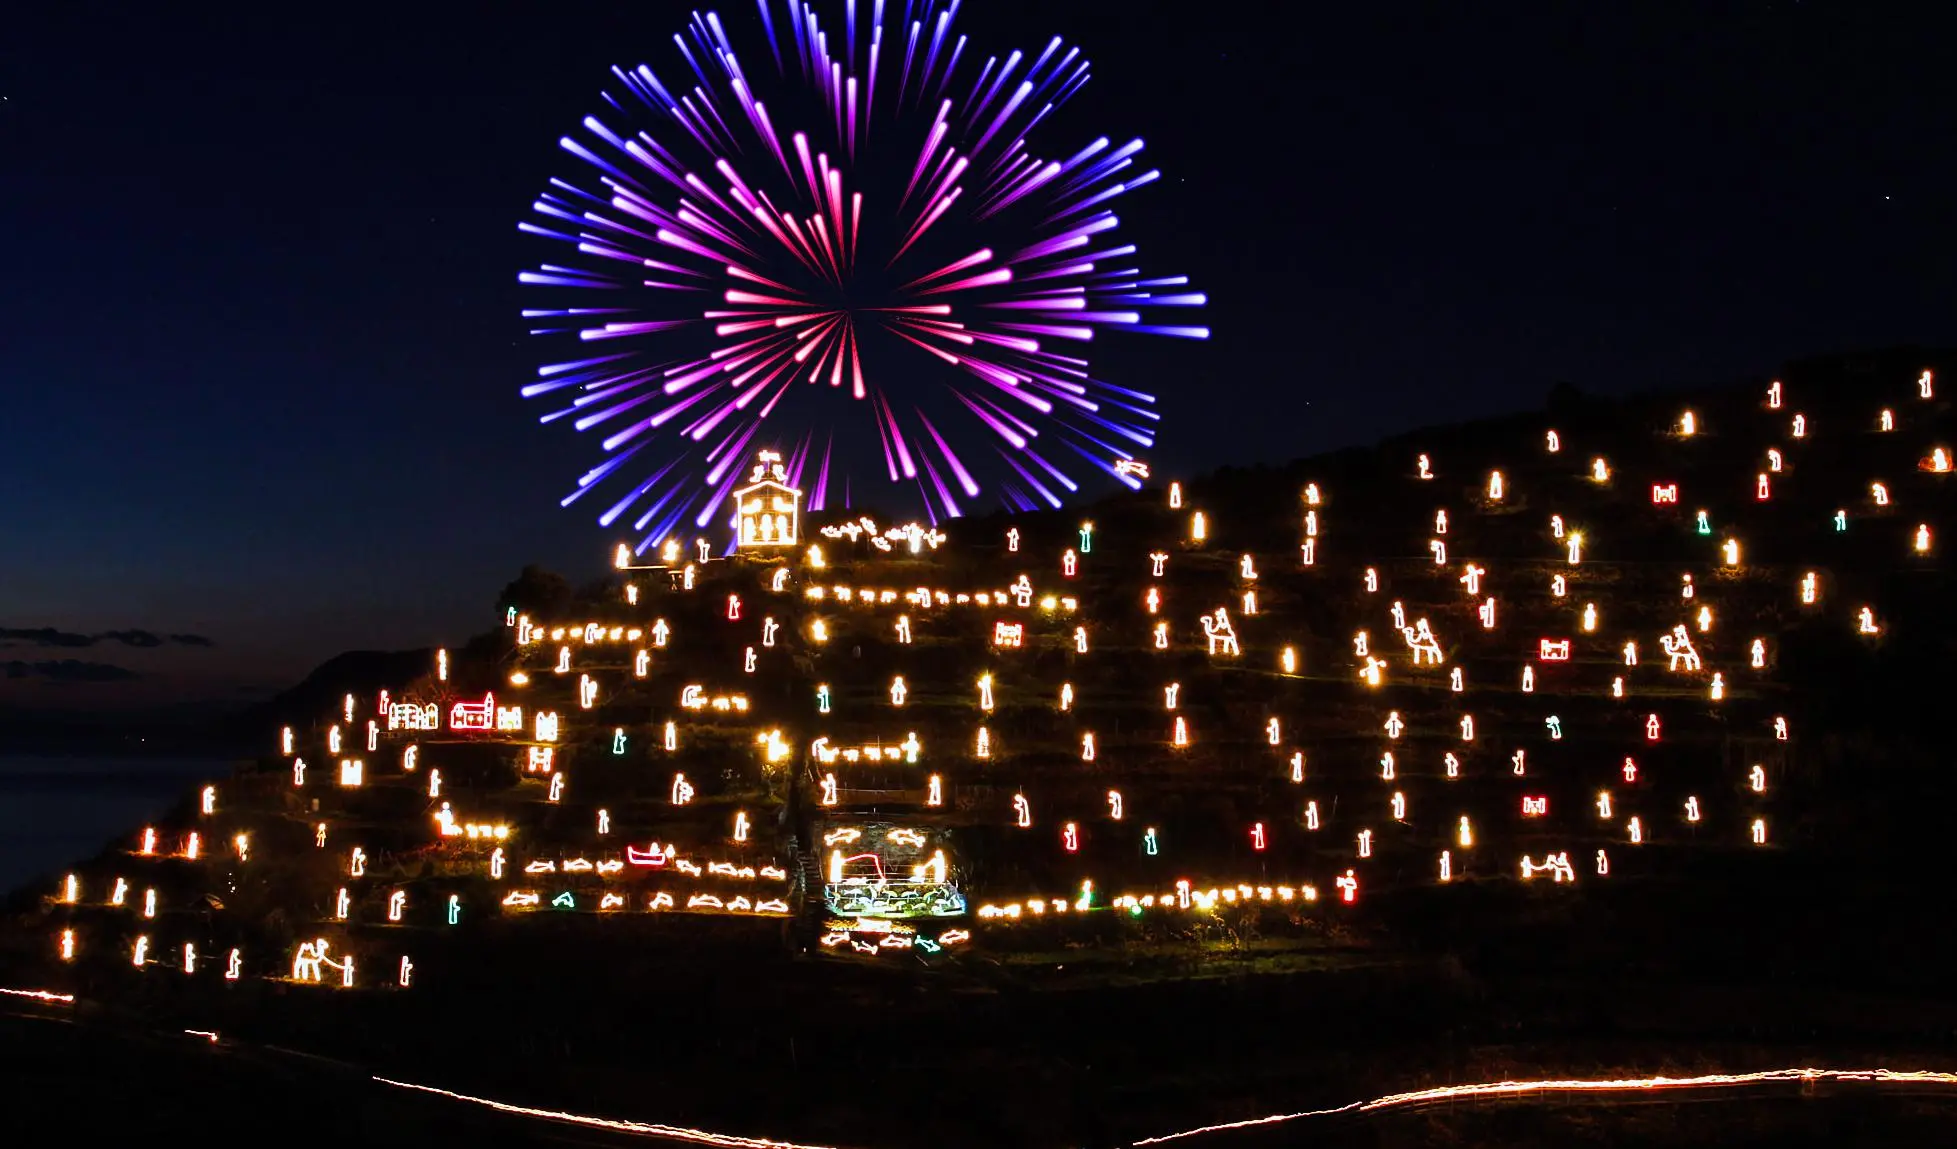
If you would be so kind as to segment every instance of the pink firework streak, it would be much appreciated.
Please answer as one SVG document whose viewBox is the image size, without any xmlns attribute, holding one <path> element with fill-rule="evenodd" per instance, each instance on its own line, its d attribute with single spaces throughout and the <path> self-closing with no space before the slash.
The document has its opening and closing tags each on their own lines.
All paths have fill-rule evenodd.
<svg viewBox="0 0 1957 1149">
<path fill-rule="evenodd" d="M 1141 141 L 1116 146 L 1103 136 L 1056 160 L 1030 153 L 1028 133 L 1083 87 L 1090 65 L 1056 36 L 1031 60 L 1021 51 L 967 62 L 967 38 L 952 29 L 958 3 L 908 0 L 901 21 L 887 24 L 884 0 L 845 0 L 841 36 L 807 3 L 757 4 L 767 50 L 762 80 L 780 96 L 774 109 L 759 94 L 717 13 L 696 14 L 674 40 L 679 59 L 663 79 L 649 65 L 614 70 L 608 113 L 584 118 L 583 134 L 559 142 L 587 166 L 583 182 L 554 179 L 519 228 L 571 247 L 518 277 L 555 301 L 584 304 L 524 310 L 544 337 L 579 344 L 540 368 L 524 396 L 555 395 L 570 402 L 543 420 L 600 430 L 608 458 L 581 477 L 567 506 L 637 459 L 639 476 L 598 518 L 605 527 L 629 517 L 641 552 L 721 516 L 753 450 L 772 446 L 785 454 L 813 512 L 850 501 L 853 459 L 879 457 L 837 441 L 844 411 L 868 415 L 851 422 L 865 445 L 873 433 L 882 464 L 860 478 L 915 486 L 932 518 L 959 516 L 989 486 L 1007 507 L 1058 506 L 1080 483 L 1068 472 L 1081 462 L 1131 487 L 1138 482 L 1117 463 L 1152 445 L 1154 397 L 1094 378 L 1083 351 L 1104 330 L 1207 339 L 1208 328 L 1154 321 L 1206 302 L 1182 277 L 1148 278 L 1135 266 L 1133 246 L 1112 242 L 1118 196 L 1159 178 L 1136 167 Z"/>
</svg>

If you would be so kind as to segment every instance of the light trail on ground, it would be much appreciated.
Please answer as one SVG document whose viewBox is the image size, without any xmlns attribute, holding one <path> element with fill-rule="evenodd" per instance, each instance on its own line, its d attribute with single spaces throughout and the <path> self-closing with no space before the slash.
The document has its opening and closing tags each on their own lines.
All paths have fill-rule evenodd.
<svg viewBox="0 0 1957 1149">
<path fill-rule="evenodd" d="M 1655 1076 L 1620 1078 L 1509 1080 L 1439 1087 L 1396 1093 L 1334 1107 L 1272 1115 L 1204 1126 L 1139 1140 L 1133 1146 L 1153 1145 L 1203 1135 L 1270 1126 L 1302 1119 L 1380 1112 L 1449 1101 L 1512 1097 L 1533 1094 L 1562 1094 L 1657 1093 L 1676 1090 L 1743 1087 L 1790 1082 L 1826 1082 L 1918 1085 L 1957 1088 L 1957 1073 L 1876 1069 L 1832 1069 L 1807 1067 L 1769 1070 L 1737 1074 L 1708 1074 L 1684 1077 Z"/>
<path fill-rule="evenodd" d="M 685 1127 L 600 1117 L 512 1104 L 435 1087 L 376 1076 L 372 1078 L 377 1083 L 485 1107 L 500 1112 L 612 1132 L 682 1141 L 731 1149 L 837 1149 L 830 1146 L 725 1134 Z"/>
<path fill-rule="evenodd" d="M 0 995 L 15 997 L 52 1004 L 74 1004 L 75 1000 L 73 995 L 63 994 L 42 990 L 31 990 L 0 987 Z"/>
</svg>

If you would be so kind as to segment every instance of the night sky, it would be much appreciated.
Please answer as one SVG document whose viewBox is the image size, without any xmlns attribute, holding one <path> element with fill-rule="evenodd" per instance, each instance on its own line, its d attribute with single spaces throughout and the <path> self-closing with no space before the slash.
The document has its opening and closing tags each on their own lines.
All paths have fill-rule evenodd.
<svg viewBox="0 0 1957 1149">
<path fill-rule="evenodd" d="M 667 63 L 684 6 L 639 3 L 344 7 L 43 4 L 8 16 L 0 56 L 0 703 L 132 706 L 163 699 L 240 699 L 287 684 L 336 651 L 452 642 L 489 623 L 494 594 L 526 561 L 596 575 L 615 536 L 558 501 L 599 450 L 516 395 L 538 363 L 523 334 L 516 272 L 539 257 L 515 227 L 549 176 L 572 174 L 554 141 L 596 110 L 612 64 Z M 1151 461 L 1168 471 L 1291 458 L 1438 421 L 1536 407 L 1556 380 L 1607 393 L 1735 380 L 1805 353 L 1957 338 L 1957 111 L 1949 19 L 1897 15 L 1936 7 L 1860 3 L 1193 5 L 967 0 L 958 20 L 978 50 L 1037 49 L 1059 32 L 1096 60 L 1093 83 L 1035 134 L 1049 155 L 1104 135 L 1144 138 L 1163 181 L 1122 201 L 1123 231 L 1154 273 L 1187 273 L 1210 298 L 1207 345 L 1104 337 L 1096 353 L 1104 378 L 1158 394 L 1167 432 Z M 719 8 L 741 30 L 756 19 L 751 1 Z"/>
</svg>

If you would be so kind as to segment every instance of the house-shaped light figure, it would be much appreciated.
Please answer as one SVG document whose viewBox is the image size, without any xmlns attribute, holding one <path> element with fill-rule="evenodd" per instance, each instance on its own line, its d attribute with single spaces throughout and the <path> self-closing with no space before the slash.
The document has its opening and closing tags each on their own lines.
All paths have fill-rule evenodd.
<svg viewBox="0 0 1957 1149">
<path fill-rule="evenodd" d="M 799 540 L 799 503 L 803 492 L 788 485 L 780 454 L 769 451 L 761 451 L 748 484 L 734 491 L 737 510 L 738 533 L 737 546 L 741 549 L 797 545 Z"/>
</svg>

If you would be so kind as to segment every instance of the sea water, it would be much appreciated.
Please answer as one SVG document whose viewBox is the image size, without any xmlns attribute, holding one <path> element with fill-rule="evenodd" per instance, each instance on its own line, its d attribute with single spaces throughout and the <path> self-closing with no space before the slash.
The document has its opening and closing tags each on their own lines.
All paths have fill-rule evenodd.
<svg viewBox="0 0 1957 1149">
<path fill-rule="evenodd" d="M 211 760 L 0 757 L 0 892 L 55 874 L 72 863 L 95 854 L 113 839 L 134 843 L 143 825 L 181 802 L 193 800 L 203 784 L 220 781 L 231 773 L 229 763 Z"/>
</svg>

